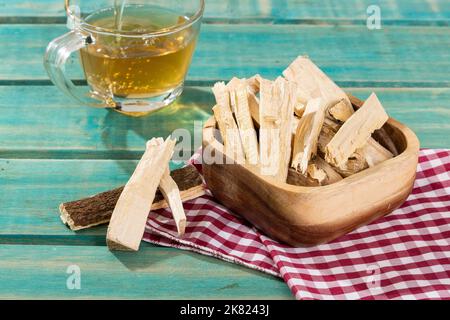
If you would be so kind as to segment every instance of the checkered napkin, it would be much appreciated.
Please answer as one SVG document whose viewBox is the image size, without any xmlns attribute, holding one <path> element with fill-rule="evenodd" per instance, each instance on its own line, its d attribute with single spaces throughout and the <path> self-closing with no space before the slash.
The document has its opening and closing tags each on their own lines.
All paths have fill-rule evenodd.
<svg viewBox="0 0 450 320">
<path fill-rule="evenodd" d="M 243 265 L 283 278 L 297 299 L 450 299 L 450 150 L 428 150 L 421 150 L 416 179 L 412 193 L 402 206 L 389 215 L 326 244 L 308 248 L 295 248 L 270 239 L 246 221 L 218 203 L 210 193 L 201 197 L 184 203 L 187 219 L 186 235 L 182 238 L 176 237 L 176 228 L 169 210 L 163 209 L 151 212 L 148 219 L 144 240 L 161 245 L 193 251 Z M 190 161 L 201 170 L 199 153 Z"/>
</svg>

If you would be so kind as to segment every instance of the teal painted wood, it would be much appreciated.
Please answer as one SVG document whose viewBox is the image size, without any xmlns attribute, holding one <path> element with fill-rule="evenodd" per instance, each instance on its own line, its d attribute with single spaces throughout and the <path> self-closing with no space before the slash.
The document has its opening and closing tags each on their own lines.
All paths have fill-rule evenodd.
<svg viewBox="0 0 450 320">
<path fill-rule="evenodd" d="M 0 137 L 0 158 L 79 158 L 102 159 L 138 159 L 142 152 L 145 141 L 155 136 L 167 136 L 180 127 L 188 130 L 191 137 L 191 151 L 197 150 L 201 142 L 201 125 L 211 114 L 211 108 L 214 103 L 213 95 L 208 87 L 188 87 L 176 103 L 159 112 L 144 118 L 132 118 L 107 110 L 78 106 L 52 86 L 0 86 Z M 450 148 L 450 143 L 447 138 L 450 134 L 450 111 L 447 105 L 450 100 L 450 88 L 417 89 L 381 88 L 346 88 L 346 90 L 362 98 L 366 98 L 372 91 L 376 92 L 390 115 L 412 128 L 419 137 L 422 147 Z"/>
<path fill-rule="evenodd" d="M 60 246 L 0 245 L 0 299 L 65 299 L 69 298 L 84 299 L 94 298 L 99 299 L 265 299 L 292 299 L 292 295 L 284 282 L 277 278 L 239 266 L 221 262 L 216 259 L 175 249 L 157 247 L 144 243 L 138 253 L 111 252 L 105 247 L 73 246 Z M 69 274 L 65 272 L 70 265 L 79 266 L 81 273 L 81 290 L 68 290 L 66 283 Z"/>
<path fill-rule="evenodd" d="M 395 20 L 396 24 L 404 21 L 412 23 L 420 21 L 448 21 L 450 17 L 449 5 L 447 0 L 435 0 L 431 1 L 415 0 L 348 0 L 344 2 L 337 0 L 316 1 L 312 0 L 269 0 L 265 1 L 251 0 L 206 0 L 205 19 L 266 19 L 279 21 L 303 19 L 317 19 L 335 22 L 344 19 L 367 19 L 366 9 L 370 5 L 379 5 L 381 9 L 383 20 L 388 21 Z M 0 0 L 0 17 L 64 17 L 64 0 L 44 0 L 29 2 L 21 0 Z M 114 1 L 101 0 L 107 7 Z"/>
<path fill-rule="evenodd" d="M 228 79 L 233 76 L 246 77 L 259 73 L 266 77 L 275 78 L 298 54 L 307 54 L 337 82 L 345 86 L 449 86 L 450 60 L 450 33 L 447 28 L 437 27 L 407 27 L 387 26 L 380 30 L 371 31 L 361 26 L 249 25 L 204 25 L 196 53 L 188 77 L 188 81 L 210 81 L 218 79 Z M 0 42 L 7 44 L 7 49 L 0 50 L 1 65 L 0 78 L 4 85 L 13 80 L 48 80 L 42 64 L 44 50 L 49 41 L 65 32 L 66 28 L 61 25 L 0 25 Z M 75 76 L 81 78 L 80 68 Z"/>
</svg>

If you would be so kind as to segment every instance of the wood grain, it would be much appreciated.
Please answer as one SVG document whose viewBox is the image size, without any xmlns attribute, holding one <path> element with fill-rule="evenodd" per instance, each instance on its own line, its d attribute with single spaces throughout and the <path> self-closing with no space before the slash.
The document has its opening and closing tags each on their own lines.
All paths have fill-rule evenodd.
<svg viewBox="0 0 450 320">
<path fill-rule="evenodd" d="M 305 20 L 305 22 L 314 23 L 314 20 L 325 20 L 324 23 L 348 23 L 355 20 L 363 20 L 367 18 L 366 10 L 368 6 L 374 4 L 373 0 L 346 0 L 344 6 L 340 0 L 328 0 L 319 2 L 312 0 L 268 0 L 264 1 L 246 0 L 207 0 L 204 16 L 206 20 L 216 19 L 220 21 L 230 19 L 235 22 L 237 18 L 258 21 L 273 21 L 281 23 L 287 20 Z M 421 0 L 379 0 L 374 2 L 381 7 L 383 16 L 387 23 L 406 24 L 422 23 L 437 21 L 448 21 L 450 16 L 446 8 L 448 4 L 446 0 L 425 1 Z M 0 0 L 0 17 L 64 17 L 63 1 L 57 0 L 43 0 L 28 2 L 21 0 Z M 97 3 L 108 2 L 105 0 L 96 0 Z M 37 23 L 45 19 L 36 19 Z"/>
<path fill-rule="evenodd" d="M 0 245 L 1 258 L 0 263 L 0 298 L 5 299 L 150 299 L 233 299 L 237 298 L 248 299 L 294 299 L 286 284 L 280 279 L 238 265 L 222 262 L 217 259 L 171 248 L 158 247 L 144 243 L 139 253 L 117 252 L 113 254 L 104 246 L 27 245 Z M 79 266 L 81 273 L 81 290 L 68 290 L 66 284 L 69 275 L 65 272 L 70 265 Z"/>
<path fill-rule="evenodd" d="M 299 55 L 306 54 L 329 76 L 340 86 L 357 86 L 383 82 L 404 85 L 427 86 L 439 84 L 449 85 L 450 59 L 445 59 L 448 55 L 448 45 L 450 41 L 450 34 L 446 28 L 434 27 L 423 28 L 413 27 L 384 26 L 382 30 L 369 31 L 365 25 L 345 26 L 274 25 L 269 28 L 265 25 L 203 25 L 196 51 L 188 75 L 187 81 L 202 81 L 227 80 L 233 77 L 248 78 L 259 72 L 263 77 L 274 79 Z M 0 81 L 23 80 L 49 80 L 42 64 L 43 52 L 49 41 L 68 31 L 64 25 L 0 25 L 0 43 L 8 43 L 8 50 L 0 50 L 0 58 L 3 64 L 0 70 Z M 79 67 L 74 66 L 67 69 L 74 78 L 82 79 L 83 75 Z M 323 43 L 333 49 L 333 55 L 323 48 Z M 271 50 L 260 50 L 267 43 L 271 44 Z M 425 54 L 411 54 L 422 52 L 426 48 L 434 48 Z M 389 52 L 389 54 L 378 54 L 378 52 Z"/>
</svg>

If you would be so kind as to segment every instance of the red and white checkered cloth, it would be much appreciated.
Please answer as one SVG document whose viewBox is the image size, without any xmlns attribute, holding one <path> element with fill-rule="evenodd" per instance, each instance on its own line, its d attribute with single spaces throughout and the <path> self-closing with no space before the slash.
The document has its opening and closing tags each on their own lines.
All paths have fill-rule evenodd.
<svg viewBox="0 0 450 320">
<path fill-rule="evenodd" d="M 176 228 L 169 210 L 163 209 L 151 212 L 148 221 L 144 240 L 161 245 L 190 250 L 247 266 L 283 278 L 297 299 L 450 299 L 450 150 L 421 150 L 415 184 L 412 193 L 402 207 L 385 217 L 358 229 L 327 244 L 306 248 L 294 248 L 270 239 L 242 218 L 236 215 L 220 204 L 209 194 L 184 203 L 187 219 L 186 235 L 181 239 L 176 236 Z"/>
</svg>

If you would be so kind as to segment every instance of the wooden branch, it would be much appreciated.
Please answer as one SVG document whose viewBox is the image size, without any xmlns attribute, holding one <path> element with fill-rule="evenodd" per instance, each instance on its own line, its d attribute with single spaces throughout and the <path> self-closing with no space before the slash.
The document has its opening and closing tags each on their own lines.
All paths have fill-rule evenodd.
<svg viewBox="0 0 450 320">
<path fill-rule="evenodd" d="M 320 133 L 323 125 L 327 103 L 321 98 L 309 100 L 304 114 L 300 121 L 295 135 L 292 162 L 291 166 L 295 169 L 300 171 L 302 174 L 306 174 L 309 161 L 313 155 L 317 154 L 317 146 Z"/>
<path fill-rule="evenodd" d="M 150 140 L 147 144 L 147 148 L 130 179 L 125 186 L 115 206 L 108 229 L 106 238 L 108 247 L 112 250 L 128 250 L 137 251 L 144 233 L 146 223 L 158 186 L 172 156 L 176 141 L 169 138 L 163 142 L 161 138 Z M 157 145 L 151 145 L 156 139 Z"/>
<path fill-rule="evenodd" d="M 326 103 L 342 101 L 342 105 L 340 106 L 340 112 L 335 114 L 340 121 L 346 121 L 339 118 L 341 114 L 346 114 L 353 110 L 349 99 L 343 90 L 341 89 L 307 57 L 303 56 L 300 56 L 290 64 L 286 70 L 283 71 L 283 74 L 288 80 L 296 82 L 298 86 L 299 95 L 303 97 L 304 100 L 308 101 L 315 98 L 322 98 Z M 344 113 L 341 109 L 343 108 L 347 109 Z"/>
<path fill-rule="evenodd" d="M 259 150 L 257 138 L 249 108 L 248 99 L 248 92 L 245 84 L 241 84 L 234 89 L 230 89 L 230 96 L 231 104 L 233 107 L 243 147 L 245 157 L 248 163 L 253 165 L 257 165 L 259 161 Z"/>
<path fill-rule="evenodd" d="M 244 153 L 242 143 L 239 135 L 238 128 L 231 111 L 229 93 L 224 83 L 223 82 L 219 82 L 214 85 L 212 90 L 216 99 L 217 105 L 212 109 L 221 134 L 224 146 L 225 152 L 230 158 L 239 163 L 244 163 Z"/>
<path fill-rule="evenodd" d="M 287 177 L 291 153 L 292 129 L 294 117 L 293 109 L 296 101 L 295 96 L 296 88 L 295 84 L 280 77 L 273 82 L 265 79 L 260 79 L 260 130 L 259 134 L 260 142 L 261 174 L 273 176 L 278 181 L 285 182 Z"/>
<path fill-rule="evenodd" d="M 331 164 L 339 167 L 344 164 L 351 155 L 359 148 L 364 146 L 374 130 L 379 129 L 388 120 L 388 116 L 382 106 L 375 94 L 373 93 L 366 101 L 363 106 L 350 117 L 341 127 L 326 147 L 325 160 Z"/>
<path fill-rule="evenodd" d="M 59 207 L 60 213 L 60 217 L 64 224 L 68 225 L 71 230 L 80 230 L 107 223 L 109 222 L 113 211 L 119 197 L 123 190 L 124 186 L 100 193 L 93 196 L 69 202 L 62 203 Z M 186 167 L 172 171 L 171 176 L 179 188 L 181 200 L 186 201 L 199 197 L 205 194 L 202 179 L 197 170 L 192 166 L 186 166 Z M 155 210 L 170 207 L 160 190 L 157 190 L 150 210 Z"/>
</svg>

